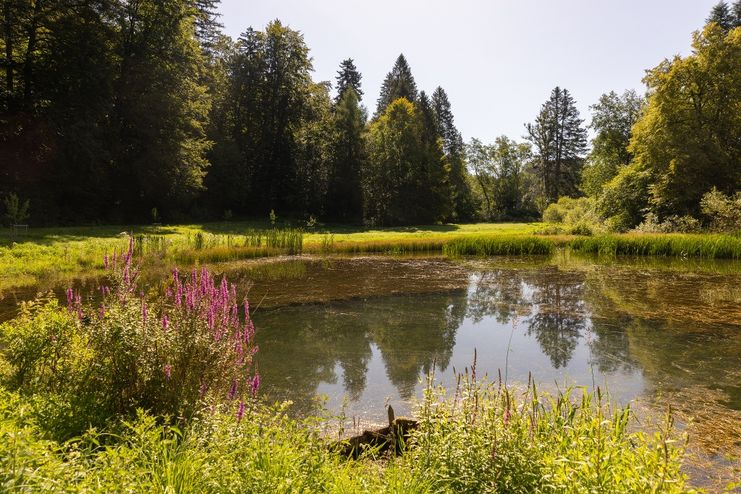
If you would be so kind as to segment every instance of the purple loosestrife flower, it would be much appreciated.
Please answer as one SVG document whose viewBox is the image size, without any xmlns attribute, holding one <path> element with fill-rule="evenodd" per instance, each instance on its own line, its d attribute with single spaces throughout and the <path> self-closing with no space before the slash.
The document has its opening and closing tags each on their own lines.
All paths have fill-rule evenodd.
<svg viewBox="0 0 741 494">
<path fill-rule="evenodd" d="M 509 425 L 510 419 L 510 412 L 509 408 L 505 409 L 505 410 L 503 419 L 505 427 Z"/>
<path fill-rule="evenodd" d="M 236 416 L 237 417 L 237 421 L 240 422 L 244 415 L 245 409 L 245 404 L 243 400 L 240 400 Z"/>
<path fill-rule="evenodd" d="M 69 310 L 71 311 L 73 310 L 74 298 L 74 294 L 73 287 L 72 289 L 71 287 L 66 290 L 67 304 Z"/>
<path fill-rule="evenodd" d="M 164 365 L 163 370 L 168 380 L 171 378 L 172 369 L 172 365 L 168 363 Z"/>
<path fill-rule="evenodd" d="M 109 269 L 109 258 L 107 254 L 105 254 L 104 257 L 104 269 L 107 270 Z"/>
<path fill-rule="evenodd" d="M 228 400 L 232 400 L 236 397 L 238 389 L 237 379 L 233 379 L 228 395 Z"/>
<path fill-rule="evenodd" d="M 163 329 L 166 330 L 168 330 L 170 325 L 168 316 L 166 315 L 168 314 L 164 314 L 162 320 Z"/>
<path fill-rule="evenodd" d="M 253 397 L 255 397 L 261 383 L 261 379 L 259 374 L 255 374 L 252 380 L 251 387 L 251 392 Z"/>
</svg>

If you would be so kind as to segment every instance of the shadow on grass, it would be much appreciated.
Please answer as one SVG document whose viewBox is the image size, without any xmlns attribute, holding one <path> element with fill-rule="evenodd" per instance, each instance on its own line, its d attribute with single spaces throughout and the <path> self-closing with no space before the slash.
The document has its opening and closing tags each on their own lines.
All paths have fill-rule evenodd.
<svg viewBox="0 0 741 494">
<path fill-rule="evenodd" d="M 0 247 L 7 247 L 13 243 L 24 244 L 50 245 L 61 242 L 83 241 L 90 239 L 113 239 L 121 237 L 132 230 L 135 234 L 156 235 L 173 235 L 190 230 L 194 233 L 200 231 L 212 234 L 233 235 L 243 235 L 252 230 L 265 230 L 274 226 L 267 220 L 244 220 L 240 221 L 178 224 L 168 225 L 119 225 L 29 228 L 27 232 L 22 232 L 12 235 L 9 228 L 0 229 Z M 275 226 L 279 228 L 300 228 L 306 233 L 323 233 L 348 234 L 375 231 L 403 233 L 413 233 L 422 231 L 439 232 L 451 232 L 459 229 L 459 225 L 447 224 L 383 227 L 369 227 L 361 225 L 333 224 L 321 224 L 311 227 L 300 221 L 279 221 Z"/>
</svg>

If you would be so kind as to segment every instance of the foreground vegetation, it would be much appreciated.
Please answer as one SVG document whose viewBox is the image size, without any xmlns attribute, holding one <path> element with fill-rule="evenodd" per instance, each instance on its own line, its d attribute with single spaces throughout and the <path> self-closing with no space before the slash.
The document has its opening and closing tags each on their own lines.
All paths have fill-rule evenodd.
<svg viewBox="0 0 741 494">
<path fill-rule="evenodd" d="M 468 492 L 686 492 L 685 479 L 680 472 L 682 449 L 673 442 L 666 427 L 653 434 L 630 432 L 631 411 L 607 406 L 597 395 L 538 397 L 533 386 L 521 394 L 502 387 L 485 387 L 469 381 L 459 389 L 458 397 L 438 402 L 431 390 L 419 409 L 420 427 L 405 445 L 401 457 L 387 457 L 368 450 L 357 460 L 348 460 L 333 452 L 330 437 L 321 432 L 323 423 L 314 418 L 298 421 L 286 415 L 286 405 L 269 407 L 253 403 L 240 420 L 231 410 L 208 413 L 180 428 L 144 412 L 117 423 L 113 429 L 91 430 L 67 444 L 49 440 L 36 412 L 33 399 L 0 389 L 0 486 L 4 492 L 379 492 L 389 493 Z"/>
</svg>

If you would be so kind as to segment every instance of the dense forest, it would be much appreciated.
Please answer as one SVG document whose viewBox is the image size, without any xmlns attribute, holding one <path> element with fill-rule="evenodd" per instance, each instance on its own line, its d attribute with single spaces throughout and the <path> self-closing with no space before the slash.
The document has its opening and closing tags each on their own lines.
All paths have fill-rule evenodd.
<svg viewBox="0 0 741 494">
<path fill-rule="evenodd" d="M 585 124 L 568 89 L 555 87 L 532 122 L 525 124 L 523 142 L 502 135 L 489 144 L 473 138 L 467 144 L 457 129 L 450 100 L 444 89 L 420 90 L 407 60 L 400 54 L 386 77 L 372 115 L 363 102 L 362 75 L 350 57 L 340 63 L 334 83 L 313 81 L 311 55 L 301 33 L 275 20 L 261 31 L 249 27 L 236 41 L 222 33 L 217 14 L 218 0 L 2 0 L 0 119 L 0 191 L 7 224 L 29 219 L 36 224 L 171 221 L 264 217 L 272 210 L 286 217 L 375 225 L 536 219 L 555 202 L 564 207 L 549 212 L 561 220 L 579 205 L 579 218 L 589 217 L 619 231 L 645 223 L 702 221 L 708 205 L 741 202 L 741 135 L 741 0 L 714 6 L 703 30 L 694 34 L 692 55 L 668 59 L 646 73 L 647 94 L 607 92 L 591 106 L 591 124 Z"/>
</svg>

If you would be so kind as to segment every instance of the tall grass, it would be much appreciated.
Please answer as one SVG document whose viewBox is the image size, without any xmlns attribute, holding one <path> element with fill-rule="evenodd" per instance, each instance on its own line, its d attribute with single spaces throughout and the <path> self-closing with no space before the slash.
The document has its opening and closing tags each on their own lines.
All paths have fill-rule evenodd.
<svg viewBox="0 0 741 494">
<path fill-rule="evenodd" d="M 407 238 L 376 240 L 338 241 L 331 237 L 323 237 L 320 244 L 310 244 L 305 247 L 305 252 L 314 253 L 359 254 L 365 253 L 392 254 L 433 253 L 442 251 L 448 239 L 440 237 L 429 237 Z"/>
<path fill-rule="evenodd" d="M 321 433 L 323 420 L 315 418 L 296 420 L 288 417 L 285 406 L 268 407 L 252 402 L 241 421 L 232 412 L 216 407 L 215 412 L 179 430 L 143 413 L 119 426 L 115 435 L 95 430 L 64 446 L 43 438 L 43 429 L 29 400 L 0 388 L 0 487 L 5 492 L 152 492 L 207 493 L 238 492 L 419 493 L 501 492 L 516 493 L 631 493 L 638 492 L 671 493 L 687 492 L 685 476 L 680 471 L 682 448 L 675 443 L 669 418 L 652 433 L 630 432 L 631 409 L 612 406 L 599 392 L 580 394 L 574 389 L 555 396 L 539 396 L 533 384 L 522 390 L 480 383 L 467 374 L 452 397 L 429 386 L 418 409 L 419 427 L 402 447 L 401 457 L 381 455 L 375 450 L 368 450 L 357 460 L 344 459 L 331 446 L 333 439 Z"/>
<path fill-rule="evenodd" d="M 567 244 L 570 249 L 576 252 L 609 256 L 622 255 L 643 256 L 694 257 L 708 259 L 741 259 L 741 237 L 718 234 L 705 234 L 701 235 L 685 234 L 628 234 L 624 235 L 603 235 L 592 237 L 582 237 L 573 239 Z"/>
<path fill-rule="evenodd" d="M 466 237 L 454 239 L 446 243 L 443 250 L 445 254 L 450 256 L 473 255 L 483 256 L 506 255 L 544 255 L 551 254 L 557 246 L 552 240 L 533 236 L 507 236 L 487 237 L 482 236 L 478 237 Z"/>
</svg>

